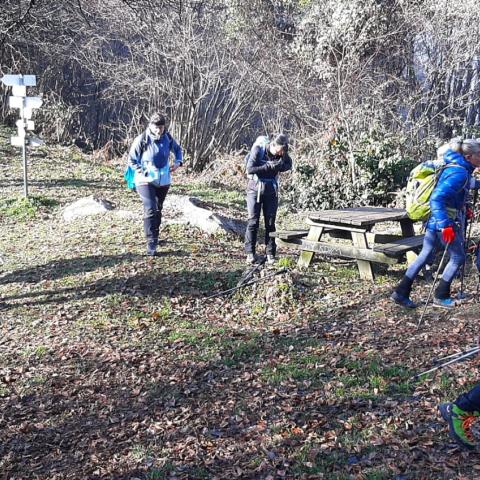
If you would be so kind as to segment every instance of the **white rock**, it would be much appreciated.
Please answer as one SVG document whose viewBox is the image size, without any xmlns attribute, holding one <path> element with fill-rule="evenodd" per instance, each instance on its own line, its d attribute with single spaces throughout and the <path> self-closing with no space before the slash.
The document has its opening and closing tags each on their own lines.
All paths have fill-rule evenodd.
<svg viewBox="0 0 480 480">
<path fill-rule="evenodd" d="M 82 198 L 64 208 L 63 217 L 65 221 L 71 221 L 75 219 L 107 212 L 114 209 L 115 205 L 111 202 L 107 200 L 98 198 L 92 195 L 92 196 Z"/>
</svg>

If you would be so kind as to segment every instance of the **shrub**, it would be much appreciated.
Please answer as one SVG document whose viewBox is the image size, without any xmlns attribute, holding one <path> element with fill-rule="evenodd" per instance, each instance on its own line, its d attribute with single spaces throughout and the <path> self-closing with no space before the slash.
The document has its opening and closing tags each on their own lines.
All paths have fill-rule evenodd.
<svg viewBox="0 0 480 480">
<path fill-rule="evenodd" d="M 403 152 L 404 141 L 401 137 L 387 136 L 374 131 L 361 137 L 353 152 L 353 162 L 349 161 L 348 143 L 343 132 L 339 132 L 326 143 L 317 147 L 307 146 L 299 149 L 292 180 L 286 188 L 286 196 L 293 206 L 304 209 L 317 209 L 340 208 L 369 205 L 380 206 L 387 206 L 394 203 L 397 192 L 405 186 L 409 172 L 417 162 Z M 355 182 L 351 179 L 351 162 L 355 167 Z"/>
</svg>

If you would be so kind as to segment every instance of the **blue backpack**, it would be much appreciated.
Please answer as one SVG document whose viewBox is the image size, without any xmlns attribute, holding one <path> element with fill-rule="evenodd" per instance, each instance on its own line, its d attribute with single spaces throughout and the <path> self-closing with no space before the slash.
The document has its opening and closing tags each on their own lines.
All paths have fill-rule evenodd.
<svg viewBox="0 0 480 480">
<path fill-rule="evenodd" d="M 124 179 L 127 184 L 127 188 L 131 190 L 135 190 L 135 184 L 134 180 L 135 176 L 135 169 L 131 165 L 127 164 L 127 166 L 124 172 Z M 147 136 L 146 131 L 144 131 L 141 138 L 140 147 L 140 157 L 146 149 L 147 145 Z"/>
</svg>

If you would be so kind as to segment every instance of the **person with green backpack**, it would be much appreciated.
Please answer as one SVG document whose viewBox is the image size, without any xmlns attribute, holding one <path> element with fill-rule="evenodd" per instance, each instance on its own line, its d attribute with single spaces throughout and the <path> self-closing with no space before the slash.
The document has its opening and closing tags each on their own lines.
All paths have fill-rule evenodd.
<svg viewBox="0 0 480 480">
<path fill-rule="evenodd" d="M 159 229 L 161 222 L 163 205 L 171 183 L 171 173 L 183 164 L 183 154 L 180 146 L 166 129 L 166 119 L 162 114 L 156 113 L 151 116 L 147 129 L 133 140 L 128 157 L 128 170 L 133 172 L 132 183 L 143 203 L 144 211 L 144 231 L 147 242 L 147 256 L 155 256 L 159 240 Z M 175 157 L 174 164 L 170 167 L 170 155 L 172 151 Z"/>
<path fill-rule="evenodd" d="M 444 153 L 444 165 L 436 177 L 428 199 L 429 215 L 425 225 L 426 229 L 422 249 L 415 261 L 409 266 L 404 276 L 393 292 L 390 298 L 396 303 L 408 308 L 414 308 L 418 306 L 409 298 L 414 280 L 429 258 L 437 243 L 447 248 L 450 254 L 450 258 L 436 287 L 433 301 L 434 305 L 445 308 L 451 308 L 455 307 L 455 301 L 451 296 L 451 283 L 459 269 L 465 261 L 464 230 L 461 226 L 462 216 L 465 215 L 466 202 L 473 171 L 480 166 L 480 142 L 474 139 L 453 139 Z M 479 189 L 480 185 L 475 183 L 474 187 Z"/>
</svg>

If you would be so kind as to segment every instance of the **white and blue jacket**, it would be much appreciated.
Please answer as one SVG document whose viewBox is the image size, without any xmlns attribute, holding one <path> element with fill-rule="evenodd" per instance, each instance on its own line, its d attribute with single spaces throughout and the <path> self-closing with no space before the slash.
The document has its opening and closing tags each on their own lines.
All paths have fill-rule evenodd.
<svg viewBox="0 0 480 480">
<path fill-rule="evenodd" d="M 171 181 L 169 158 L 171 151 L 175 156 L 175 165 L 182 165 L 183 161 L 183 155 L 181 147 L 173 138 L 168 131 L 165 130 L 159 139 L 155 139 L 148 128 L 145 132 L 135 138 L 130 149 L 128 160 L 129 164 L 135 171 L 134 181 L 136 186 L 149 184 L 150 183 L 156 186 L 163 186 L 170 185 Z"/>
</svg>

